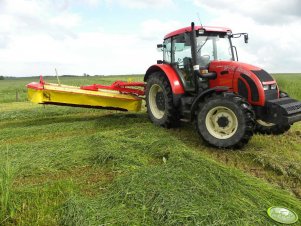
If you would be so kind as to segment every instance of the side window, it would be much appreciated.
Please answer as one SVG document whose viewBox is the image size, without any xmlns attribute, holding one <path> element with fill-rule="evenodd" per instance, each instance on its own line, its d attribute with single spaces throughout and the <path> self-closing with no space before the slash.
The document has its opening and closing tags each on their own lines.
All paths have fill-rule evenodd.
<svg viewBox="0 0 301 226">
<path fill-rule="evenodd" d="M 185 65 L 190 62 L 191 58 L 191 52 L 190 39 L 189 34 L 184 33 L 173 38 L 173 43 L 172 48 L 173 46 L 174 54 L 173 63 L 177 63 L 178 68 L 182 69 L 188 66 L 189 65 Z"/>
<path fill-rule="evenodd" d="M 209 36 L 199 36 L 197 39 L 197 63 L 202 67 L 207 67 L 210 62 L 211 61 L 215 59 L 214 45 L 215 41 L 215 37 Z"/>
<path fill-rule="evenodd" d="M 171 63 L 171 38 L 164 40 L 164 44 L 165 46 L 163 56 L 163 60 L 166 62 Z"/>
<path fill-rule="evenodd" d="M 191 45 L 190 39 L 190 35 L 189 33 L 186 33 L 173 37 L 172 42 L 172 46 L 174 54 L 172 58 L 172 64 L 173 62 L 175 67 L 176 66 L 180 75 L 182 81 L 185 87 L 192 87 L 194 86 L 193 82 L 193 78 L 192 74 L 193 74 L 192 66 Z"/>
</svg>

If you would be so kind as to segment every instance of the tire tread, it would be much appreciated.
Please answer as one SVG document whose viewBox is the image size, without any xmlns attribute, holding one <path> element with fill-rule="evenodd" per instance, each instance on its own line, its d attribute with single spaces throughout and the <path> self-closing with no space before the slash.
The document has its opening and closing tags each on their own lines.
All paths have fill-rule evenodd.
<svg viewBox="0 0 301 226">
<path fill-rule="evenodd" d="M 160 126 L 167 128 L 178 127 L 180 122 L 179 118 L 179 114 L 176 108 L 173 103 L 173 95 L 171 87 L 169 82 L 165 75 L 161 72 L 154 72 L 149 76 L 147 80 L 146 95 L 146 104 L 148 116 L 153 123 Z M 166 110 L 166 116 L 162 117 L 165 119 L 161 120 L 156 120 L 152 114 L 149 108 L 148 103 L 148 98 L 149 90 L 151 86 L 151 84 L 155 84 L 153 83 L 161 83 L 163 87 L 161 87 L 165 90 L 167 98 L 166 101 L 167 101 Z"/>
</svg>

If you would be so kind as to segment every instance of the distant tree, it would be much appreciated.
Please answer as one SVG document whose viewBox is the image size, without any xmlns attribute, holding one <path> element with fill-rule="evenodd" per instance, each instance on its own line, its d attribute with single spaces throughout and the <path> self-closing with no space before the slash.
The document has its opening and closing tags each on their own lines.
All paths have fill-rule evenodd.
<svg viewBox="0 0 301 226">
<path fill-rule="evenodd" d="M 0 80 L 4 80 L 4 76 L 0 76 Z"/>
</svg>

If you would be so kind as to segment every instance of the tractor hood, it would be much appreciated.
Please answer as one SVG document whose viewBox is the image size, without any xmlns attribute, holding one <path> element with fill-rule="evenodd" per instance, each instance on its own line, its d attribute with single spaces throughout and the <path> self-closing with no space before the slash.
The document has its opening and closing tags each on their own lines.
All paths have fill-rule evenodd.
<svg viewBox="0 0 301 226">
<path fill-rule="evenodd" d="M 279 95 L 277 86 L 275 81 L 269 73 L 258 67 L 248 64 L 240 62 L 232 61 L 212 61 L 209 66 L 209 71 L 216 72 L 219 79 L 211 82 L 211 86 L 226 86 L 232 88 L 234 92 L 238 93 L 243 96 L 253 105 L 264 106 L 266 101 L 273 99 L 277 99 Z"/>
<path fill-rule="evenodd" d="M 248 64 L 240 62 L 234 61 L 212 61 L 209 67 L 209 71 L 214 71 L 219 73 L 222 75 L 228 74 L 239 76 L 248 77 L 254 81 L 255 83 L 262 84 L 269 84 L 276 83 L 272 76 L 264 70 L 258 67 Z M 235 76 L 234 77 L 233 79 L 235 79 Z"/>
<path fill-rule="evenodd" d="M 227 72 L 232 73 L 237 72 L 242 73 L 248 75 L 254 71 L 261 71 L 262 69 L 258 67 L 248 64 L 240 62 L 234 61 L 213 61 L 210 63 L 209 70 L 212 71 L 219 71 L 223 72 L 222 74 Z"/>
</svg>

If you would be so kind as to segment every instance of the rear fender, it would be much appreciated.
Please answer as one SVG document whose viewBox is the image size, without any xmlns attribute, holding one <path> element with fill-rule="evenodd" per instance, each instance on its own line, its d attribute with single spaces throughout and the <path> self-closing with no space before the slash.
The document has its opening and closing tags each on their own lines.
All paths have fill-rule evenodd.
<svg viewBox="0 0 301 226">
<path fill-rule="evenodd" d="M 146 72 L 146 73 L 144 77 L 144 81 L 146 82 L 150 74 L 154 73 L 155 72 L 161 72 L 165 74 L 165 75 L 168 79 L 172 89 L 172 91 L 174 95 L 183 94 L 185 93 L 183 85 L 177 73 L 172 67 L 171 65 L 167 64 L 158 64 L 151 66 Z"/>
</svg>

